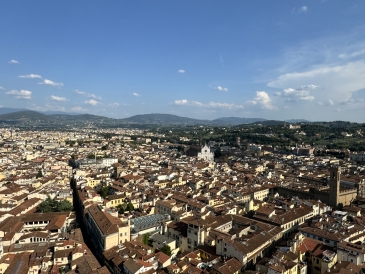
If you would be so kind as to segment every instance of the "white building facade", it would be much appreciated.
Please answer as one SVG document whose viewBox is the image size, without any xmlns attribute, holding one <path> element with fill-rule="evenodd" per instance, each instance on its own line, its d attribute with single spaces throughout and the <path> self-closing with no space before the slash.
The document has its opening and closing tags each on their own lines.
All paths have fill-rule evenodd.
<svg viewBox="0 0 365 274">
<path fill-rule="evenodd" d="M 209 147 L 206 145 L 202 147 L 201 152 L 197 153 L 199 154 L 197 155 L 198 159 L 202 159 L 204 160 L 213 162 L 214 160 L 214 153 L 212 152 L 211 151 L 210 147 Z"/>
</svg>

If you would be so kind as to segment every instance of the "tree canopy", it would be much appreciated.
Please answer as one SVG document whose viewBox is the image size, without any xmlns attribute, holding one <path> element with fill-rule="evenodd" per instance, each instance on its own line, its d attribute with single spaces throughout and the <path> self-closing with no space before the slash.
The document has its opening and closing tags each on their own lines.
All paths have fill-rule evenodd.
<svg viewBox="0 0 365 274">
<path fill-rule="evenodd" d="M 134 211 L 134 207 L 132 203 L 128 202 L 130 203 L 125 203 L 117 205 L 116 208 L 117 209 L 119 214 L 123 214 L 126 211 Z"/>
<path fill-rule="evenodd" d="M 142 242 L 143 244 L 148 245 L 149 243 L 149 239 L 150 235 L 151 234 L 147 233 L 143 235 Z"/>
<path fill-rule="evenodd" d="M 48 196 L 46 200 L 39 204 L 37 208 L 37 212 L 43 213 L 48 212 L 68 212 L 73 210 L 73 205 L 67 200 L 58 201 L 55 199 L 54 198 L 52 199 Z"/>
<path fill-rule="evenodd" d="M 110 187 L 108 186 L 104 186 L 103 188 L 102 186 L 98 192 L 98 194 L 100 194 L 102 198 L 103 198 L 105 199 L 109 194 Z"/>
<path fill-rule="evenodd" d="M 171 256 L 171 249 L 169 245 L 164 245 L 160 250 L 160 251 L 169 256 Z"/>
</svg>

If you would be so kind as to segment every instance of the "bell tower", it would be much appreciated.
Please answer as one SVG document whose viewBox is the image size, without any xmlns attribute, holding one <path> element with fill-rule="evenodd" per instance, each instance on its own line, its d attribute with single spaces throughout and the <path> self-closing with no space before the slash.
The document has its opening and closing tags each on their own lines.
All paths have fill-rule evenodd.
<svg viewBox="0 0 365 274">
<path fill-rule="evenodd" d="M 334 208 L 338 206 L 339 202 L 340 188 L 340 180 L 341 168 L 338 166 L 331 166 L 330 169 L 330 173 L 329 188 L 330 186 L 329 193 L 329 206 L 334 207 Z"/>
</svg>

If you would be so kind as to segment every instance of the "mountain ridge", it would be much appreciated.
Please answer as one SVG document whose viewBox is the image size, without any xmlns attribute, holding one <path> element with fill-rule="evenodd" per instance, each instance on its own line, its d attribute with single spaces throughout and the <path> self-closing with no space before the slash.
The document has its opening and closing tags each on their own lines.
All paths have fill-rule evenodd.
<svg viewBox="0 0 365 274">
<path fill-rule="evenodd" d="M 243 124 L 271 124 L 273 120 L 269 120 L 262 118 L 226 117 L 221 117 L 213 120 L 189 118 L 171 114 L 156 113 L 135 115 L 127 118 L 118 119 L 89 114 L 75 114 L 59 112 L 47 114 L 48 113 L 24 109 L 17 111 L 13 111 L 14 109 L 7 108 L 5 111 L 11 111 L 4 114 L 0 114 L 0 122 L 6 123 L 8 121 L 13 123 L 31 121 L 39 123 L 45 122 L 55 124 L 53 125 L 62 124 L 89 123 L 96 124 L 94 123 L 117 125 L 129 124 L 150 125 L 196 125 L 219 126 L 235 126 Z M 286 121 L 274 121 L 277 123 L 283 123 Z"/>
</svg>

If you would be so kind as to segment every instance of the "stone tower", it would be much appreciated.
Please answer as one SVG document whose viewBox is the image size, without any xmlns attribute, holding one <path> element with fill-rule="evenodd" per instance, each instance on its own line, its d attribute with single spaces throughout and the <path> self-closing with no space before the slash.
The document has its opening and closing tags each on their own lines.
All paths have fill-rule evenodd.
<svg viewBox="0 0 365 274">
<path fill-rule="evenodd" d="M 334 207 L 334 208 L 338 206 L 339 202 L 340 188 L 340 180 L 341 168 L 338 166 L 331 166 L 330 169 L 330 176 L 329 187 L 330 185 L 329 194 L 329 206 Z"/>
</svg>

